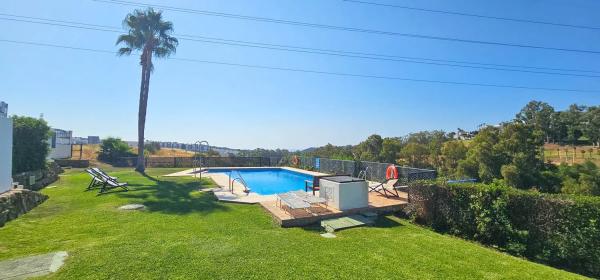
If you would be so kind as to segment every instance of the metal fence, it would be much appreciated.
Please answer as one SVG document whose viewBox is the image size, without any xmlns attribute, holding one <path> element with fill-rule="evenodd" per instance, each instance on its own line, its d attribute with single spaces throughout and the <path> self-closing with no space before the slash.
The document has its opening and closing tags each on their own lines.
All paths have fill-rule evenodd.
<svg viewBox="0 0 600 280">
<path fill-rule="evenodd" d="M 190 168 L 194 167 L 194 161 L 199 161 L 203 167 L 254 167 L 271 166 L 271 159 L 267 157 L 149 157 L 144 160 L 147 167 L 177 167 Z M 112 165 L 119 167 L 134 167 L 137 163 L 137 157 L 121 157 Z"/>
<path fill-rule="evenodd" d="M 333 159 L 310 157 L 299 157 L 299 163 L 300 167 L 331 174 L 345 174 L 353 176 L 358 176 L 360 171 L 365 171 L 368 180 L 377 181 L 384 181 L 386 178 L 386 170 L 390 163 L 385 163 L 362 161 L 338 160 Z M 436 170 L 409 167 L 396 165 L 400 179 L 405 181 L 424 180 L 434 179 L 438 176 Z M 284 165 L 290 165 L 289 162 L 284 161 Z"/>
<path fill-rule="evenodd" d="M 146 158 L 146 167 L 176 167 L 189 168 L 194 167 L 194 161 L 199 161 L 203 167 L 252 167 L 275 166 L 291 166 L 290 157 L 239 157 L 152 157 Z M 360 171 L 365 171 L 367 180 L 378 181 L 384 181 L 386 176 L 386 169 L 391 164 L 385 163 L 362 161 L 338 160 L 333 159 L 310 157 L 299 157 L 299 167 L 330 174 L 344 174 L 354 176 L 358 176 Z M 428 179 L 435 179 L 437 175 L 436 170 L 407 167 L 405 166 L 396 166 L 400 177 L 403 181 L 408 181 Z M 113 164 L 119 167 L 132 167 L 136 165 L 137 161 L 137 157 L 123 157 Z"/>
</svg>

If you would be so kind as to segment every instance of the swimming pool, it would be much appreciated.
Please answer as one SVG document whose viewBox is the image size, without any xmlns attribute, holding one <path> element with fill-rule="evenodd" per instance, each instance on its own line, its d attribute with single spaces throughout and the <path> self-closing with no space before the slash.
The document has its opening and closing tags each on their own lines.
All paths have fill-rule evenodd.
<svg viewBox="0 0 600 280">
<path fill-rule="evenodd" d="M 264 195 L 268 195 L 286 192 L 296 190 L 305 190 L 305 181 L 308 180 L 312 181 L 313 177 L 311 175 L 280 168 L 249 168 L 247 169 L 209 169 L 207 173 L 223 173 L 227 175 L 234 170 L 239 172 L 252 192 Z M 237 177 L 236 173 L 234 172 L 233 178 Z"/>
</svg>

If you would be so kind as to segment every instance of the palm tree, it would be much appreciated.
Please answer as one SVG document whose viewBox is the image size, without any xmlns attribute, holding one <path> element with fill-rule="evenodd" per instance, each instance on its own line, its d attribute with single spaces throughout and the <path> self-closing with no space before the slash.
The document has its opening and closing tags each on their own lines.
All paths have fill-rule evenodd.
<svg viewBox="0 0 600 280">
<path fill-rule="evenodd" d="M 119 49 L 118 55 L 130 55 L 135 51 L 140 51 L 140 64 L 142 67 L 142 72 L 140 90 L 138 118 L 138 158 L 136 168 L 137 171 L 144 172 L 145 168 L 144 159 L 144 136 L 149 87 L 150 76 L 153 69 L 152 57 L 165 58 L 176 52 L 176 48 L 178 44 L 178 40 L 171 36 L 173 29 L 173 25 L 171 22 L 162 20 L 162 11 L 155 12 L 151 7 L 146 10 L 137 10 L 127 15 L 123 22 L 124 27 L 128 28 L 128 33 L 120 35 L 117 40 L 116 45 L 123 44 L 126 46 Z"/>
</svg>

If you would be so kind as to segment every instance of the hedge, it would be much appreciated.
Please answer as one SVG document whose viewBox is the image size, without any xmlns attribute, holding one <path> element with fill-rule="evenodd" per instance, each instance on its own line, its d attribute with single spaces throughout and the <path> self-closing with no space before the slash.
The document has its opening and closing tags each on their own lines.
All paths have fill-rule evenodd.
<svg viewBox="0 0 600 280">
<path fill-rule="evenodd" d="M 48 139 L 51 134 L 50 128 L 44 120 L 29 117 L 13 116 L 13 174 L 30 171 L 34 171 L 44 169 L 46 165 L 46 158 L 49 152 L 49 146 Z"/>
<path fill-rule="evenodd" d="M 483 243 L 517 256 L 525 257 L 531 260 L 596 278 L 600 278 L 600 198 L 562 195 L 552 195 L 520 190 L 496 184 L 489 185 L 479 184 L 452 184 L 416 182 L 409 187 L 409 199 L 412 206 L 409 213 L 415 221 L 431 227 L 437 231 L 451 234 Z"/>
</svg>

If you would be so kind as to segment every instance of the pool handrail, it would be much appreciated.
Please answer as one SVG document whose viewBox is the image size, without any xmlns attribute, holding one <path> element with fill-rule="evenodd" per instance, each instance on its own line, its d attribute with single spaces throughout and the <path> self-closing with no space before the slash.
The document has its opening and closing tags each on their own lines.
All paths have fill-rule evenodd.
<svg viewBox="0 0 600 280">
<path fill-rule="evenodd" d="M 239 171 L 240 170 L 231 170 L 229 174 L 229 184 L 230 192 L 233 193 L 233 186 L 236 180 L 244 187 L 244 192 L 248 194 L 250 192 L 250 188 L 248 186 L 246 182 Z M 239 177 L 235 177 L 233 180 L 230 178 L 234 177 L 232 176 L 233 172 L 236 172 L 238 176 Z"/>
</svg>

